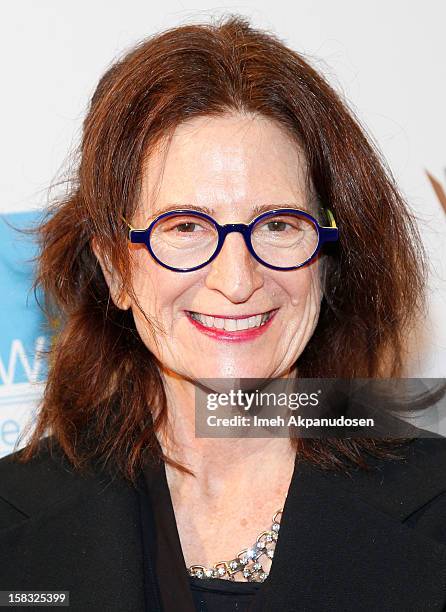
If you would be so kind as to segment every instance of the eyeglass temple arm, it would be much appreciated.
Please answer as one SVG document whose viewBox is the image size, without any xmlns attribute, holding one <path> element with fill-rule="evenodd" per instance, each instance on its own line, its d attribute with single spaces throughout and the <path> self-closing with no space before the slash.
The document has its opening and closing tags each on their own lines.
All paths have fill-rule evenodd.
<svg viewBox="0 0 446 612">
<path fill-rule="evenodd" d="M 132 226 L 126 219 L 123 215 L 120 215 L 122 219 L 126 224 L 129 228 L 128 237 L 129 235 L 129 240 L 133 243 L 145 243 L 146 235 L 147 233 L 145 229 L 137 229 Z"/>
<path fill-rule="evenodd" d="M 127 221 L 125 217 L 121 214 L 120 216 L 121 218 L 126 224 L 130 229 L 130 230 L 134 230 L 135 228 Z"/>
<path fill-rule="evenodd" d="M 337 226 L 333 214 L 329 208 L 324 208 L 323 210 L 325 211 L 327 219 L 330 225 L 326 226 L 325 227 L 333 228 L 332 227 L 336 228 Z"/>
<path fill-rule="evenodd" d="M 339 229 L 338 229 L 335 221 L 334 216 L 330 209 L 324 208 L 328 221 L 330 225 L 328 226 L 322 226 L 320 229 L 321 240 L 324 242 L 331 241 L 336 241 L 339 236 Z"/>
</svg>

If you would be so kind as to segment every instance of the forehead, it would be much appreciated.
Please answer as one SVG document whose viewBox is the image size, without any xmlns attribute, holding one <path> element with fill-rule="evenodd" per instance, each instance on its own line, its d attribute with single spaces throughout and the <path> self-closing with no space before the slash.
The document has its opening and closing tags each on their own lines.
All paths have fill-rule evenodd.
<svg viewBox="0 0 446 612">
<path fill-rule="evenodd" d="M 214 117 L 200 117 L 180 124 L 175 130 L 170 141 L 162 141 L 146 159 L 143 169 L 141 191 L 141 206 L 147 214 L 158 206 L 168 204 L 194 204 L 216 209 L 234 210 L 260 204 L 307 203 L 306 164 L 305 156 L 296 142 L 285 129 L 270 119 L 256 115 L 231 114 Z"/>
</svg>

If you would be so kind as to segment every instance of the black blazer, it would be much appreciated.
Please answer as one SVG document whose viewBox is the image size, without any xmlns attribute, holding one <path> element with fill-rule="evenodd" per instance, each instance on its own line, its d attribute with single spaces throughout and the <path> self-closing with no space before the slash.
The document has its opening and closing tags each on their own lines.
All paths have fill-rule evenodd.
<svg viewBox="0 0 446 612">
<path fill-rule="evenodd" d="M 446 610 L 446 438 L 419 438 L 411 444 L 408 458 L 402 462 L 373 460 L 375 468 L 371 475 L 356 469 L 351 477 L 321 470 L 307 463 L 297 461 L 287 498 L 273 564 L 264 591 L 263 605 L 255 612 L 359 612 L 417 612 Z M 85 477 L 75 473 L 58 452 L 52 457 L 43 442 L 41 455 L 29 465 L 12 463 L 9 455 L 0 461 L 0 590 L 69 590 L 71 612 L 158 612 L 162 609 L 153 562 L 144 551 L 141 533 L 141 498 L 134 488 L 120 477 L 111 477 L 97 469 Z M 187 603 L 179 601 L 177 609 L 166 612 L 187 612 Z M 150 512 L 144 512 L 150 530 L 153 526 Z"/>
</svg>

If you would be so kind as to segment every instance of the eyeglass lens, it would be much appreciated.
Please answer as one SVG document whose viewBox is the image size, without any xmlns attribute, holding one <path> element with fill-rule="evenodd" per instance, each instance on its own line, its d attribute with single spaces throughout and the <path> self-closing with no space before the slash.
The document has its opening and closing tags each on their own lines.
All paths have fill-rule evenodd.
<svg viewBox="0 0 446 612">
<path fill-rule="evenodd" d="M 160 261 L 169 266 L 179 268 L 192 268 L 208 261 L 216 250 L 218 242 L 218 232 L 214 224 L 207 220 L 196 216 L 183 214 L 162 218 L 152 229 L 150 240 L 151 247 L 155 255 Z M 254 225 L 251 235 L 252 246 L 258 257 L 266 263 L 278 267 L 286 268 L 300 265 L 310 258 L 316 250 L 318 242 L 318 232 L 315 224 L 302 215 L 294 214 L 280 214 L 261 219 Z"/>
</svg>

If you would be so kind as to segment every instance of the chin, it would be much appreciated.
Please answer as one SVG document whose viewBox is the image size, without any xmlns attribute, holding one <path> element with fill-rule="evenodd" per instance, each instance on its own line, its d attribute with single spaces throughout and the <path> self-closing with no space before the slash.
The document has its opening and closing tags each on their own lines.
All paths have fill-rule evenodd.
<svg viewBox="0 0 446 612">
<path fill-rule="evenodd" d="M 226 380 L 226 381 L 237 380 L 243 378 L 250 379 L 271 378 L 272 376 L 271 372 L 267 372 L 264 368 L 253 367 L 246 364 L 246 367 L 217 368 L 206 368 L 206 370 L 196 374 L 191 377 L 197 381 L 209 379 Z"/>
</svg>

